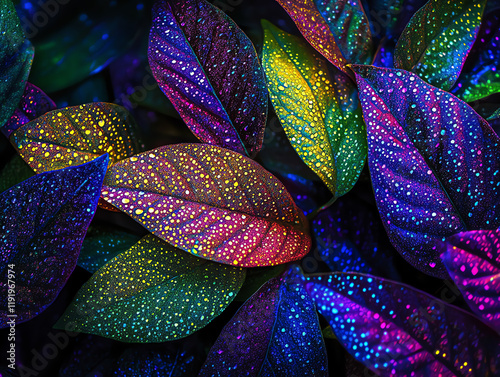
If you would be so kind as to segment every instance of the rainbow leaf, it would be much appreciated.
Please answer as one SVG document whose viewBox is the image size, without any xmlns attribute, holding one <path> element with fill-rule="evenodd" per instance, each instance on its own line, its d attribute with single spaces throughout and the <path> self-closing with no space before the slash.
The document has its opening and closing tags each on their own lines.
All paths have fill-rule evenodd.
<svg viewBox="0 0 500 377">
<path fill-rule="evenodd" d="M 12 133 L 10 137 L 11 142 L 18 148 L 18 152 L 34 171 L 38 173 L 76 165 L 87 162 L 108 152 L 111 164 L 140 152 L 144 148 L 138 136 L 138 128 L 132 116 L 123 108 L 114 104 L 97 102 L 51 111 L 22 126 Z"/>
<path fill-rule="evenodd" d="M 405 259 L 424 272 L 445 278 L 447 274 L 436 249 L 436 242 L 458 232 L 470 229 L 494 229 L 500 225 L 500 159 L 500 140 L 485 120 L 479 116 L 470 106 L 453 96 L 424 82 L 414 74 L 406 71 L 365 66 L 355 66 L 364 116 L 367 123 L 369 167 L 378 207 L 385 227 L 392 242 Z"/>
<path fill-rule="evenodd" d="M 94 215 L 108 161 L 107 154 L 87 164 L 37 175 L 3 192 L 0 196 L 0 204 L 2 215 L 0 219 L 0 254 L 3 276 L 10 276 L 11 283 L 6 279 L 0 282 L 1 303 L 0 316 L 0 327 L 7 327 L 8 315 L 17 314 L 16 322 L 26 321 L 36 316 L 54 301 L 75 268 L 82 243 L 88 226 Z M 8 306 L 8 290 L 13 283 L 15 287 L 15 310 Z"/>
<path fill-rule="evenodd" d="M 277 179 L 252 160 L 235 152 L 215 146 L 199 144 L 179 144 L 155 149 L 120 162 L 111 167 L 106 177 L 102 195 L 106 201 L 128 214 L 154 234 L 172 244 L 199 257 L 206 258 L 222 263 L 251 267 L 274 265 L 298 259 L 307 253 L 311 242 L 305 217 L 296 206 L 284 187 Z"/>
<path fill-rule="evenodd" d="M 163 342 L 182 338 L 205 326 L 233 301 L 245 278 L 245 269 L 229 266 L 195 257 L 166 243 L 162 240 L 150 234 L 144 237 L 136 244 L 110 261 L 96 272 L 82 287 L 64 314 L 54 326 L 62 329 L 69 323 L 75 323 L 75 330 L 127 342 Z"/>
<path fill-rule="evenodd" d="M 439 376 L 445 377 L 466 376 L 493 376 L 500 366 L 500 337 L 480 321 L 468 313 L 409 286 L 373 276 L 354 273 L 335 273 L 307 277 L 306 288 L 313 299 L 320 312 L 328 321 L 338 339 L 351 355 L 381 376 L 416 377 Z"/>
<path fill-rule="evenodd" d="M 0 30 L 2 37 L 0 43 L 0 127 L 3 127 L 5 123 L 15 111 L 16 107 L 24 92 L 27 78 L 29 74 L 33 58 L 34 50 L 29 40 L 26 39 L 14 7 L 12 1 L 8 0 L 0 0 Z"/>
<path fill-rule="evenodd" d="M 153 24 L 150 32 L 149 55 L 149 62 L 154 75 L 160 86 L 194 134 L 204 142 L 228 148 L 252 157 L 261 149 L 267 113 L 267 95 L 263 73 L 255 50 L 250 40 L 236 24 L 220 10 L 204 0 L 158 0 L 153 9 Z"/>
<path fill-rule="evenodd" d="M 277 0 L 294 21 L 302 34 L 312 46 L 338 68 L 348 75 L 352 74 L 346 67 L 347 63 L 367 64 L 371 61 L 372 53 L 372 41 L 369 23 L 360 0 Z"/>
<path fill-rule="evenodd" d="M 350 190 L 356 181 L 363 167 L 366 156 L 366 142 L 365 129 L 354 83 L 340 71 L 330 74 L 327 62 L 299 38 L 284 32 L 268 22 L 263 21 L 264 32 L 263 65 L 267 78 L 270 95 L 275 110 L 292 145 L 303 160 L 325 183 L 333 194 L 338 197 L 343 195 Z"/>
<path fill-rule="evenodd" d="M 444 244 L 442 258 L 453 280 L 462 293 L 466 301 L 473 311 L 500 334 L 500 230 L 475 230 L 456 234 L 447 238 Z"/>
<path fill-rule="evenodd" d="M 265 284 L 250 298 L 245 303 L 223 329 L 219 337 L 212 347 L 205 363 L 200 372 L 199 377 L 210 376 L 328 376 L 326 349 L 322 338 L 321 329 L 313 302 L 301 284 L 298 268 L 292 268 L 279 277 L 273 278 Z"/>
<path fill-rule="evenodd" d="M 458 77 L 467 56 L 477 36 L 486 0 L 430 0 L 420 9 L 413 16 L 398 40 L 395 51 L 394 62 L 394 67 L 413 72 L 432 85 L 445 90 L 450 90 Z"/>
</svg>

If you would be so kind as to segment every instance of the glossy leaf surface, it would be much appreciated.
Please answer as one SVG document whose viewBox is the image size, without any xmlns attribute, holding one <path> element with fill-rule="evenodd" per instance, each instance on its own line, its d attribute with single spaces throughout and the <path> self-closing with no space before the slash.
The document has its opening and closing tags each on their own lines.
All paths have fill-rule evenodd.
<svg viewBox="0 0 500 377">
<path fill-rule="evenodd" d="M 478 36 L 469 56 L 465 63 L 463 70 L 455 86 L 451 92 L 468 103 L 488 96 L 492 94 L 500 92 L 500 8 L 495 11 L 486 15 L 482 21 Z"/>
<path fill-rule="evenodd" d="M 245 278 L 245 269 L 229 266 L 195 257 L 166 243 L 153 235 L 147 235 L 131 248 L 117 256 L 96 272 L 82 287 L 56 326 L 63 329 L 67 323 L 74 322 L 76 331 L 98 335 L 126 342 L 164 342 L 184 337 L 205 326 L 225 309 L 235 297 Z"/>
<path fill-rule="evenodd" d="M 302 159 L 325 183 L 333 194 L 338 197 L 343 195 L 350 190 L 356 181 L 363 167 L 366 156 L 366 143 L 365 128 L 355 86 L 348 77 L 338 70 L 330 74 L 327 62 L 299 38 L 284 32 L 268 22 L 263 22 L 265 35 L 262 61 L 268 82 L 268 87 L 274 108 L 293 147 Z"/>
<path fill-rule="evenodd" d="M 49 111 L 54 110 L 56 107 L 55 103 L 40 89 L 27 81 L 23 95 L 18 105 L 13 114 L 1 129 L 4 135 L 8 138 L 10 134 L 21 126 Z"/>
<path fill-rule="evenodd" d="M 90 226 L 84 239 L 78 260 L 78 265 L 84 268 L 91 273 L 95 272 L 116 256 L 127 250 L 139 241 L 141 237 L 119 229 L 110 227 L 98 227 Z"/>
<path fill-rule="evenodd" d="M 480 321 L 470 314 L 409 286 L 372 276 L 353 273 L 338 273 L 312 276 L 307 278 L 306 289 L 312 297 L 321 314 L 327 319 L 339 340 L 351 355 L 381 376 L 415 377 L 438 376 L 448 377 L 457 376 L 493 376 L 500 365 L 500 337 Z"/>
<path fill-rule="evenodd" d="M 22 126 L 11 134 L 11 142 L 18 148 L 18 152 L 36 173 L 63 168 L 87 162 L 108 152 L 111 164 L 140 152 L 144 149 L 139 137 L 137 125 L 129 113 L 123 108 L 117 105 L 108 103 L 91 103 L 52 111 Z"/>
<path fill-rule="evenodd" d="M 467 56 L 477 36 L 486 0 L 460 0 L 456 1 L 446 0 L 430 0 L 412 17 L 399 39 L 395 49 L 394 67 L 413 72 L 432 85 L 444 90 L 450 90 L 458 77 Z"/>
<path fill-rule="evenodd" d="M 371 33 L 367 19 L 360 1 L 344 0 L 277 0 L 294 21 L 302 34 L 312 46 L 338 68 L 347 74 L 351 74 L 345 65 L 349 63 L 367 64 L 371 61 L 372 48 Z"/>
<path fill-rule="evenodd" d="M 42 312 L 57 296 L 75 268 L 79 252 L 88 226 L 94 215 L 108 161 L 108 156 L 103 156 L 87 164 L 37 175 L 3 192 L 0 196 L 0 203 L 2 214 L 0 218 L 0 255 L 3 275 L 7 277 L 9 269 L 14 271 L 14 277 L 10 278 L 15 284 L 15 302 L 14 311 L 8 310 L 7 299 L 8 283 L 6 278 L 0 284 L 2 307 L 0 313 L 0 327 L 6 327 L 8 314 L 17 314 L 16 322 L 27 321 Z"/>
<path fill-rule="evenodd" d="M 23 94 L 33 58 L 34 50 L 29 40 L 26 39 L 14 7 L 12 1 L 8 0 L 0 0 L 0 31 L 2 35 L 0 43 L 0 127 L 2 127 L 15 111 L 17 105 Z"/>
<path fill-rule="evenodd" d="M 453 95 L 431 86 L 413 74 L 405 71 L 355 66 L 368 136 L 368 160 L 377 203 L 382 220 L 392 242 L 405 259 L 424 272 L 445 278 L 447 274 L 436 250 L 436 241 L 466 229 L 497 228 L 500 224 L 499 162 L 500 140 L 485 120 L 476 114 L 473 109 Z"/>
<path fill-rule="evenodd" d="M 106 201 L 127 213 L 151 232 L 175 246 L 200 257 L 244 267 L 253 267 L 279 264 L 298 259 L 306 254 L 310 246 L 307 222 L 282 184 L 255 162 L 235 152 L 215 146 L 199 144 L 179 144 L 155 149 L 119 162 L 110 169 L 105 181 L 102 194 Z"/>
<path fill-rule="evenodd" d="M 500 334 L 500 230 L 476 230 L 457 234 L 447 238 L 443 250 L 442 258 L 452 279 L 463 294 L 466 301 L 473 311 Z"/>
<path fill-rule="evenodd" d="M 270 280 L 248 299 L 224 328 L 213 346 L 201 371 L 199 376 L 328 376 L 326 351 L 314 305 L 304 288 L 300 283 L 299 271 L 294 268 L 277 277 Z"/>
<path fill-rule="evenodd" d="M 153 23 L 150 33 L 149 60 L 153 73 L 161 88 L 170 100 L 193 133 L 204 142 L 227 148 L 252 157 L 261 149 L 267 113 L 267 95 L 263 73 L 255 50 L 250 40 L 236 24 L 220 10 L 204 0 L 160 0 L 155 5 L 153 12 Z"/>
</svg>

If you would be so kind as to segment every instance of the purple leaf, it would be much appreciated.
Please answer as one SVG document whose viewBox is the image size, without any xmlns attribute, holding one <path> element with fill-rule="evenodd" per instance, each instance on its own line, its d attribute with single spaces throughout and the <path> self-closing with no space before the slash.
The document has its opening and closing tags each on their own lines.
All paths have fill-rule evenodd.
<svg viewBox="0 0 500 377">
<path fill-rule="evenodd" d="M 56 105 L 53 100 L 39 88 L 27 81 L 23 95 L 18 106 L 15 110 L 13 114 L 3 127 L 0 129 L 7 138 L 9 138 L 11 133 L 30 121 L 35 119 L 49 111 L 56 109 Z"/>
<path fill-rule="evenodd" d="M 500 230 L 477 230 L 466 232 L 462 232 L 447 238 L 444 244 L 442 258 L 453 280 L 462 293 L 466 301 L 473 311 L 488 324 L 500 333 Z"/>
<path fill-rule="evenodd" d="M 500 337 L 475 317 L 462 310 L 408 286 L 373 276 L 353 273 L 336 273 L 312 276 L 307 278 L 306 289 L 312 297 L 321 314 L 328 320 L 336 336 L 350 354 L 381 376 L 414 377 L 439 376 L 443 377 L 462 376 L 493 376 L 500 367 Z"/>
<path fill-rule="evenodd" d="M 204 142 L 227 148 L 252 157 L 261 149 L 267 111 L 267 92 L 262 69 L 252 43 L 233 21 L 222 12 L 204 0 L 161 0 L 156 3 L 153 9 L 153 25 L 150 32 L 149 60 L 152 71 L 161 88 L 173 104 L 188 126 L 198 138 Z"/>
<path fill-rule="evenodd" d="M 224 328 L 213 346 L 198 377 L 212 376 L 326 376 L 328 371 L 326 353 L 316 312 L 312 302 L 300 281 L 299 268 L 292 268 L 279 277 L 271 279 L 250 298 L 246 302 Z"/>
<path fill-rule="evenodd" d="M 478 115 L 471 107 L 451 94 L 431 86 L 414 74 L 402 70 L 378 68 L 367 66 L 354 66 L 368 134 L 368 158 L 371 177 L 380 214 L 391 241 L 406 260 L 424 272 L 439 277 L 446 277 L 447 273 L 436 249 L 436 241 L 466 229 L 497 228 L 500 224 L 500 159 L 500 140 L 485 120 Z"/>
<path fill-rule="evenodd" d="M 2 264 L 2 275 L 6 277 L 10 274 L 15 282 L 15 311 L 8 310 L 8 289 L 7 278 L 0 281 L 1 304 L 0 315 L 0 327 L 7 327 L 8 314 L 17 314 L 16 322 L 27 321 L 42 312 L 57 296 L 76 266 L 79 252 L 89 224 L 93 217 L 96 208 L 108 162 L 108 156 L 104 155 L 84 165 L 39 174 L 7 190 L 0 195 L 0 209 L 3 215 L 0 219 L 0 260 Z"/>
</svg>

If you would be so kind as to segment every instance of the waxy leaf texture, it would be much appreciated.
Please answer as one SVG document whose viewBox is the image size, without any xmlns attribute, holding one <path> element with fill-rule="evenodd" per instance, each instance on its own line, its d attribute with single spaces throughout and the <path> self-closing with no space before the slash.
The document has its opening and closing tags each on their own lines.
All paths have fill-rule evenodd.
<svg viewBox="0 0 500 377">
<path fill-rule="evenodd" d="M 27 321 L 42 312 L 58 295 L 76 266 L 79 252 L 89 224 L 95 212 L 109 158 L 105 155 L 87 164 L 37 175 L 7 190 L 0 194 L 0 255 L 2 275 L 7 278 L 9 269 L 13 271 L 13 277 L 9 278 L 15 286 L 15 306 L 16 322 Z M 8 293 L 9 285 L 7 279 L 0 281 L 1 304 L 0 315 L 0 327 L 6 327 L 9 313 L 8 308 Z"/>
<path fill-rule="evenodd" d="M 32 44 L 26 39 L 14 6 L 11 0 L 0 0 L 0 32 L 2 36 L 0 43 L 0 127 L 4 126 L 5 122 L 9 119 L 16 109 L 17 105 L 23 94 L 32 63 L 34 51 Z"/>
<path fill-rule="evenodd" d="M 412 17 L 399 39 L 396 46 L 393 67 L 413 72 L 432 85 L 444 90 L 448 90 L 452 88 L 460 73 L 466 58 L 476 38 L 485 6 L 487 0 L 430 0 Z"/>
<path fill-rule="evenodd" d="M 83 268 L 92 273 L 96 272 L 100 268 L 116 256 L 127 250 L 139 241 L 141 237 L 122 230 L 117 227 L 102 227 L 90 226 L 84 239 L 78 260 L 78 266 Z"/>
<path fill-rule="evenodd" d="M 10 140 L 18 149 L 19 153 L 35 172 L 43 172 L 81 164 L 92 160 L 101 155 L 108 153 L 111 164 L 140 152 L 144 149 L 138 133 L 138 128 L 135 121 L 125 108 L 114 104 L 97 102 L 53 110 L 22 126 L 11 134 Z"/>
<path fill-rule="evenodd" d="M 158 148 L 132 157 L 116 164 L 109 170 L 104 183 L 102 195 L 107 202 L 128 214 L 154 234 L 175 246 L 199 257 L 210 259 L 218 262 L 246 267 L 253 267 L 279 264 L 299 259 L 308 252 L 311 242 L 305 217 L 297 207 L 281 182 L 255 162 L 235 152 L 215 146 L 199 144 L 179 144 Z"/>
<path fill-rule="evenodd" d="M 284 32 L 268 22 L 263 22 L 264 31 L 263 64 L 267 79 L 271 100 L 290 142 L 303 161 L 321 178 L 336 197 L 342 196 L 352 188 L 359 176 L 366 158 L 366 140 L 365 127 L 355 85 L 348 77 L 338 70 L 331 74 L 327 62 L 301 39 Z"/>
<path fill-rule="evenodd" d="M 11 133 L 16 130 L 21 126 L 38 117 L 56 108 L 56 104 L 42 90 L 31 83 L 27 82 L 24 92 L 19 103 L 12 116 L 8 120 L 4 126 L 0 129 L 5 136 L 9 138 Z"/>
<path fill-rule="evenodd" d="M 153 8 L 153 24 L 150 32 L 149 61 L 153 73 L 160 87 L 170 100 L 193 133 L 203 142 L 227 148 L 252 157 L 261 149 L 267 114 L 267 94 L 264 77 L 256 52 L 250 40 L 234 22 L 220 10 L 204 0 L 159 0 Z"/>
<path fill-rule="evenodd" d="M 500 365 L 500 338 L 487 326 L 470 314 L 409 286 L 373 276 L 353 273 L 336 273 L 309 276 L 305 284 L 319 311 L 328 321 L 337 337 L 350 354 L 381 376 L 402 377 L 419 377 L 440 376 L 445 377 L 468 376 L 494 376 Z"/>
<path fill-rule="evenodd" d="M 338 68 L 348 75 L 352 74 L 345 65 L 349 63 L 367 64 L 371 61 L 372 49 L 371 33 L 367 18 L 364 12 L 361 2 L 357 0 L 342 0 L 338 1 L 324 0 L 277 0 L 293 20 L 302 34 L 312 46 Z"/>
<path fill-rule="evenodd" d="M 96 272 L 83 286 L 60 320 L 56 323 L 56 328 L 64 328 L 67 323 L 75 323 L 75 330 L 127 342 L 157 343 L 182 338 L 205 326 L 232 302 L 245 279 L 245 269 L 229 266 L 195 257 L 166 243 L 162 240 L 150 234 L 144 237 L 136 244 L 110 261 Z"/>
<path fill-rule="evenodd" d="M 456 84 L 451 92 L 461 99 L 467 102 L 475 101 L 488 96 L 492 94 L 500 92 L 500 8 L 484 16 L 481 25 L 477 38 L 465 63 L 461 74 Z"/>
<path fill-rule="evenodd" d="M 442 258 L 453 280 L 462 293 L 467 303 L 475 313 L 500 334 L 500 230 L 476 230 L 456 234 L 447 238 L 444 244 Z"/>
<path fill-rule="evenodd" d="M 400 70 L 376 68 L 369 66 L 353 66 L 356 73 L 368 136 L 368 161 L 379 212 L 391 241 L 406 260 L 428 274 L 445 278 L 447 273 L 436 249 L 436 242 L 456 233 L 469 229 L 496 229 L 500 224 L 500 140 L 485 120 L 478 115 L 471 107 L 451 94 L 431 86 L 412 73 Z"/>
<path fill-rule="evenodd" d="M 212 347 L 199 376 L 315 376 L 327 376 L 328 372 L 326 351 L 314 305 L 301 283 L 300 271 L 296 267 L 290 269 L 280 276 L 270 280 L 265 284 L 250 298 L 245 303 L 223 329 L 219 337 Z"/>
</svg>

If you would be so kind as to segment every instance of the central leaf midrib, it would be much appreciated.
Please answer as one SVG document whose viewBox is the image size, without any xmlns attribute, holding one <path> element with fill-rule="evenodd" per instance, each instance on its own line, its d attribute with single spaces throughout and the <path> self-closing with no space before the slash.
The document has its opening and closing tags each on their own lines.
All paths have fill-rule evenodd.
<svg viewBox="0 0 500 377">
<path fill-rule="evenodd" d="M 206 79 L 208 85 L 212 91 L 216 100 L 217 100 L 226 116 L 228 121 L 240 143 L 246 155 L 250 156 L 245 144 L 243 142 L 237 129 L 236 128 L 225 107 L 222 103 L 209 78 L 205 70 L 205 68 L 200 62 L 197 55 L 188 40 L 185 34 L 184 29 L 180 26 L 176 12 L 171 4 L 167 4 L 170 8 L 172 12 L 172 15 L 176 22 L 177 27 L 181 32 L 185 42 L 188 47 L 201 70 Z M 218 14 L 216 9 L 217 16 Z"/>
</svg>

